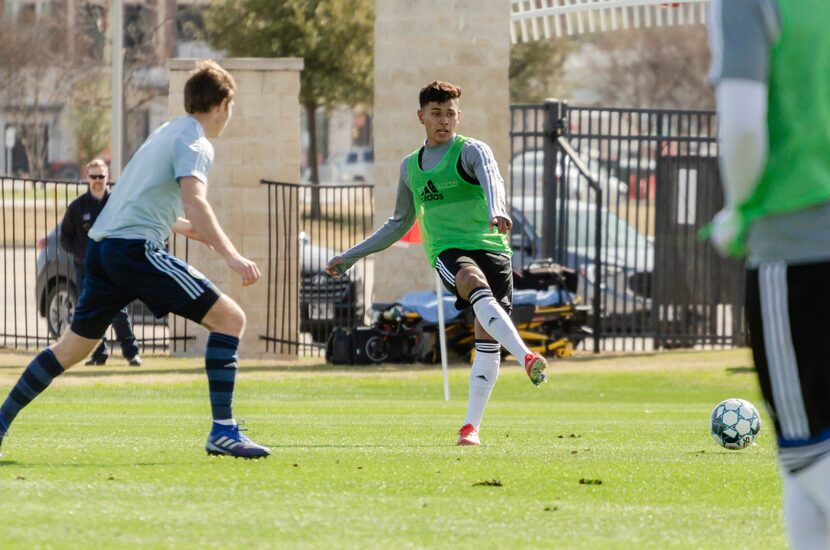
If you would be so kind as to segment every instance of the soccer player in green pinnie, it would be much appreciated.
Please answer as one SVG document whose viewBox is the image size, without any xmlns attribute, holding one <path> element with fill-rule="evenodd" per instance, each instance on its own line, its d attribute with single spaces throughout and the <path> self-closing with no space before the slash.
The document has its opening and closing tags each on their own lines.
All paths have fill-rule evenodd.
<svg viewBox="0 0 830 550">
<path fill-rule="evenodd" d="M 830 99 L 830 3 L 826 0 L 713 0 L 709 28 L 712 57 L 711 80 L 715 86 L 720 130 L 720 159 L 726 205 L 713 221 L 712 240 L 719 251 L 747 261 L 747 315 L 754 361 L 767 407 L 776 428 L 785 517 L 793 550 L 829 549 L 830 545 L 830 343 Z"/>
<path fill-rule="evenodd" d="M 521 339 L 509 316 L 512 306 L 513 280 L 509 238 L 512 222 L 506 209 L 504 184 L 492 151 L 484 142 L 456 134 L 461 117 L 459 102 L 462 90 L 453 83 L 435 81 L 420 89 L 418 119 L 425 129 L 426 139 L 423 146 L 405 158 L 401 164 L 395 211 L 383 226 L 362 242 L 329 261 L 325 270 L 332 276 L 338 276 L 363 257 L 387 248 L 399 240 L 418 221 L 425 250 L 432 267 L 436 269 L 445 287 L 455 294 L 457 309 L 472 307 L 475 314 L 476 355 L 471 369 L 467 418 L 459 431 L 458 445 L 479 445 L 480 421 L 498 376 L 501 345 L 521 363 L 533 384 L 537 386 L 546 381 L 546 361 L 541 355 L 531 352 Z"/>
</svg>

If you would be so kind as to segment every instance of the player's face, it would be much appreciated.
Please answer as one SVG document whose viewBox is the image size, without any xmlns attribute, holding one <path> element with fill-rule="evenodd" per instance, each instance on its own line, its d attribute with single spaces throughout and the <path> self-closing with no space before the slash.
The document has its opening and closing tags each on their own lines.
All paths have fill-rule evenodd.
<svg viewBox="0 0 830 550">
<path fill-rule="evenodd" d="M 460 121 L 460 114 L 459 103 L 457 99 L 453 99 L 442 103 L 434 102 L 430 102 L 418 111 L 418 117 L 420 122 L 424 125 L 427 137 L 427 143 L 432 146 L 439 145 L 446 142 L 452 138 Z"/>
<path fill-rule="evenodd" d="M 233 100 L 229 99 L 224 102 L 225 104 L 225 108 L 222 114 L 222 123 L 220 133 L 225 128 L 227 124 L 230 120 L 232 116 L 233 110 Z"/>
<path fill-rule="evenodd" d="M 95 166 L 88 169 L 87 180 L 91 193 L 97 197 L 103 195 L 106 185 L 108 177 L 108 170 L 99 166 Z"/>
<path fill-rule="evenodd" d="M 208 137 L 213 138 L 218 137 L 222 132 L 231 118 L 233 110 L 233 100 L 229 99 L 225 99 L 219 105 L 214 108 L 213 115 L 212 127 Z"/>
</svg>

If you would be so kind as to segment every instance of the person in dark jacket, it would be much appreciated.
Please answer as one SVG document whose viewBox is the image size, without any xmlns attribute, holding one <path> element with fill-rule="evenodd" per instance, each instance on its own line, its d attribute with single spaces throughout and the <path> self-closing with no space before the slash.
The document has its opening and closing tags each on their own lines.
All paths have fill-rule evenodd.
<svg viewBox="0 0 830 550">
<path fill-rule="evenodd" d="M 109 198 L 108 179 L 108 169 L 106 163 L 99 158 L 87 163 L 87 173 L 88 191 L 71 202 L 66 210 L 59 233 L 61 247 L 73 256 L 76 278 L 76 288 L 81 289 L 85 278 L 84 260 L 87 246 L 87 234 Z M 115 314 L 112 324 L 114 328 L 124 356 L 128 361 L 130 366 L 141 366 L 141 360 L 127 309 L 123 308 Z M 105 365 L 109 355 L 105 337 L 87 362 L 86 365 Z"/>
</svg>

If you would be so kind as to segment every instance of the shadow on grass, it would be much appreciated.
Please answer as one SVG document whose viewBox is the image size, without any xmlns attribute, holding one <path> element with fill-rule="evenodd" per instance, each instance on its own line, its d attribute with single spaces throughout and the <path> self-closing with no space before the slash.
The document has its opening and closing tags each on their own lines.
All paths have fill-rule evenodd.
<svg viewBox="0 0 830 550">
<path fill-rule="evenodd" d="M 754 366 L 742 366 L 740 367 L 727 367 L 726 372 L 731 375 L 740 374 L 753 373 L 757 372 Z"/>
<path fill-rule="evenodd" d="M 271 449 L 329 449 L 403 449 L 426 448 L 456 448 L 455 444 L 440 443 L 430 444 L 410 445 L 394 444 L 280 444 L 264 442 Z"/>
<path fill-rule="evenodd" d="M 655 357 L 664 353 L 665 352 L 649 351 L 644 351 L 618 352 L 602 352 L 598 354 L 584 354 L 574 355 L 566 359 L 567 362 L 573 362 L 577 363 L 584 362 L 593 362 L 616 361 L 622 358 L 630 359 L 631 358 L 638 358 Z"/>
<path fill-rule="evenodd" d="M 307 366 L 275 365 L 244 365 L 240 367 L 240 374 L 255 372 L 272 373 L 310 374 L 317 373 L 341 373 L 346 374 L 412 372 L 440 371 L 440 365 L 432 365 L 417 363 L 409 364 L 390 364 L 349 366 L 324 364 Z M 140 378 L 144 376 L 159 375 L 203 375 L 205 370 L 203 366 L 169 368 L 125 367 L 117 367 L 72 369 L 62 375 L 62 377 L 91 378 L 100 378 L 116 376 L 124 376 Z M 9 371 L 19 371 L 20 367 L 1 366 L 0 374 Z M 462 368 L 467 369 L 468 365 L 461 363 L 448 365 L 452 369 Z"/>
<path fill-rule="evenodd" d="M 12 460 L 6 461 L 0 458 L 0 467 L 7 466 L 19 466 L 29 468 L 47 468 L 51 469 L 68 468 L 102 468 L 125 467 L 148 467 L 171 466 L 181 465 L 181 462 L 152 462 L 148 463 L 122 462 L 112 462 L 104 464 L 100 463 L 25 463 Z"/>
</svg>

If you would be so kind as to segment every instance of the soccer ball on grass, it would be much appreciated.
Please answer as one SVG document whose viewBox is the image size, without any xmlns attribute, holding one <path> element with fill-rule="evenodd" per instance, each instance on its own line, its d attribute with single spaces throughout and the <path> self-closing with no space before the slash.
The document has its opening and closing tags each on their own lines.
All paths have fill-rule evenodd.
<svg viewBox="0 0 830 550">
<path fill-rule="evenodd" d="M 717 405 L 711 413 L 711 435 L 718 444 L 728 449 L 736 450 L 745 448 L 753 443 L 761 428 L 761 421 L 757 409 L 748 401 L 736 398 L 730 398 Z"/>
</svg>

